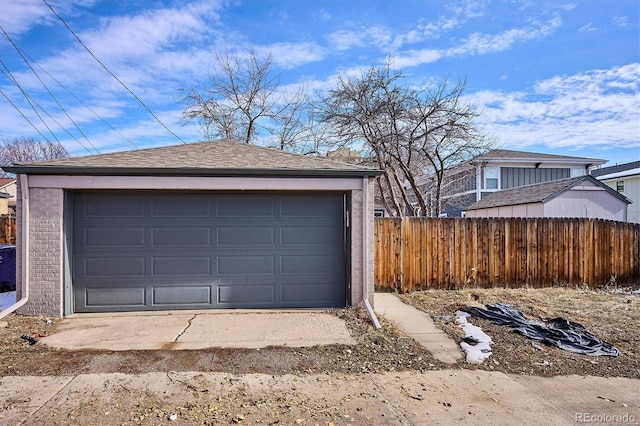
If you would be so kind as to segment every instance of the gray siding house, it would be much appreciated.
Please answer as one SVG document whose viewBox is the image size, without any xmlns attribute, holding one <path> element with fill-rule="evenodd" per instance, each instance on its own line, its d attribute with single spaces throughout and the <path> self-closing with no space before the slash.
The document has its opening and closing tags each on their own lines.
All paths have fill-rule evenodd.
<svg viewBox="0 0 640 426">
<path fill-rule="evenodd" d="M 378 170 L 322 158 L 308 157 L 231 141 L 216 141 L 21 164 L 2 168 L 18 175 L 17 218 L 17 296 L 19 312 L 31 315 L 64 316 L 72 313 L 241 308 L 313 308 L 373 304 L 373 177 L 379 174 Z"/>
<path fill-rule="evenodd" d="M 596 178 L 617 191 L 632 201 L 628 209 L 628 221 L 634 223 L 640 223 L 640 160 L 634 162 L 626 163 L 594 170 L 592 173 Z"/>
<path fill-rule="evenodd" d="M 591 168 L 604 164 L 607 160 L 501 149 L 496 149 L 475 157 L 467 163 L 448 171 L 444 178 L 441 199 L 443 213 L 450 217 L 459 217 L 463 211 L 472 204 L 496 192 L 529 185 L 574 177 L 588 175 Z M 426 184 L 423 191 L 428 194 L 430 184 Z"/>
<path fill-rule="evenodd" d="M 627 222 L 627 207 L 631 201 L 606 185 L 589 175 L 558 180 L 505 190 L 492 194 L 469 206 L 465 212 L 467 217 L 521 217 L 525 218 L 544 217 L 567 218 L 595 218 Z"/>
</svg>

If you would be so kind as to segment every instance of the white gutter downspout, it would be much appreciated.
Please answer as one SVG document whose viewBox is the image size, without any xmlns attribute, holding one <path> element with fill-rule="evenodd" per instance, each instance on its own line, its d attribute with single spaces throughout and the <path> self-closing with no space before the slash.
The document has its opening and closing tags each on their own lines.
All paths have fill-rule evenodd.
<svg viewBox="0 0 640 426">
<path fill-rule="evenodd" d="M 21 224 L 22 228 L 21 237 L 22 235 L 21 247 L 22 257 L 21 268 L 22 282 L 21 280 L 22 290 L 22 298 L 18 301 L 4 310 L 0 312 L 0 319 L 15 311 L 27 303 L 29 296 L 29 278 L 28 274 L 29 256 L 29 196 L 28 177 L 24 174 L 20 174 L 20 182 L 22 202 L 21 208 L 22 222 Z"/>
<path fill-rule="evenodd" d="M 363 177 L 362 196 L 362 225 L 363 255 L 362 277 L 363 285 L 363 298 L 364 304 L 373 323 L 376 329 L 380 329 L 381 326 L 375 314 L 375 313 L 368 300 L 368 283 L 367 281 L 369 273 L 368 260 L 369 249 L 368 238 L 368 225 L 369 221 L 368 208 L 368 177 Z"/>
</svg>

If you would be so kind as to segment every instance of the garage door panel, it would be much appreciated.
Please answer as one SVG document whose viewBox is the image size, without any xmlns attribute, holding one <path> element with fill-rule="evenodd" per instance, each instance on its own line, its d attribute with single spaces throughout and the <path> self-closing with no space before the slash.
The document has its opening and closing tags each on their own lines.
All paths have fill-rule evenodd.
<svg viewBox="0 0 640 426">
<path fill-rule="evenodd" d="M 196 286 L 190 285 L 188 286 L 154 287 L 152 292 L 153 296 L 153 303 L 155 306 L 162 305 L 195 305 L 193 304 L 209 305 L 212 303 L 210 286 Z"/>
<path fill-rule="evenodd" d="M 175 198 L 161 197 L 153 197 L 151 200 L 151 217 L 163 217 L 178 218 L 183 217 L 187 218 L 202 217 L 209 217 L 211 214 L 211 198 L 201 194 L 194 194 L 192 195 L 186 195 L 180 198 L 178 203 Z"/>
<path fill-rule="evenodd" d="M 84 233 L 83 237 L 79 242 L 81 247 L 87 248 L 110 247 L 114 248 L 119 247 L 144 247 L 145 243 L 145 231 L 144 227 L 86 227 Z"/>
<path fill-rule="evenodd" d="M 210 227 L 194 227 L 182 226 L 180 227 L 153 227 L 151 231 L 152 239 L 152 245 L 157 246 L 186 247 L 193 247 L 210 246 L 211 244 Z"/>
<path fill-rule="evenodd" d="M 287 303 L 323 301 L 329 303 L 336 299 L 335 286 L 331 283 L 325 283 L 324 285 L 318 284 L 311 286 L 307 284 L 293 285 L 287 285 L 282 287 L 282 301 Z"/>
<path fill-rule="evenodd" d="M 220 285 L 218 288 L 218 304 L 231 305 L 238 307 L 249 304 L 256 306 L 267 306 L 276 303 L 276 285 L 246 285 L 242 286 L 234 285 Z"/>
<path fill-rule="evenodd" d="M 343 211 L 343 207 L 342 200 L 338 199 L 329 200 L 316 196 L 310 196 L 301 195 L 297 196 L 284 196 L 280 205 L 281 217 L 324 217 L 331 218 L 340 217 Z"/>
<path fill-rule="evenodd" d="M 274 202 L 273 197 L 256 195 L 251 197 L 222 196 L 217 199 L 217 216 L 222 217 L 274 217 Z"/>
<path fill-rule="evenodd" d="M 339 193 L 320 193 L 308 195 L 285 193 L 251 193 L 105 192 L 75 192 L 73 227 L 73 288 L 75 312 L 98 312 L 144 310 L 223 308 L 291 308 L 345 306 L 346 296 L 344 246 L 344 195 Z"/>
<path fill-rule="evenodd" d="M 99 277 L 103 278 L 128 276 L 139 277 L 144 277 L 146 272 L 145 268 L 146 264 L 146 257 L 98 257 L 94 258 L 84 258 L 84 262 L 80 265 L 83 269 L 80 270 L 80 275 L 90 278 L 93 277 Z"/>
<path fill-rule="evenodd" d="M 335 256 L 317 255 L 290 255 L 281 257 L 281 270 L 282 274 L 297 274 L 302 273 L 315 274 L 326 274 L 340 267 Z"/>
<path fill-rule="evenodd" d="M 217 271 L 219 275 L 245 275 L 268 274 L 275 274 L 275 264 L 276 264 L 274 256 L 237 255 L 235 256 L 221 256 L 217 258 Z"/>
<path fill-rule="evenodd" d="M 83 200 L 83 202 L 76 204 L 77 208 L 75 214 L 78 218 L 85 217 L 145 217 L 145 202 L 135 197 L 118 194 L 116 195 L 106 195 L 105 197 L 89 198 Z"/>
<path fill-rule="evenodd" d="M 171 257 L 165 256 L 152 258 L 152 270 L 151 275 L 155 277 L 167 276 L 168 277 L 199 276 L 212 274 L 211 262 L 211 258 L 207 256 L 175 256 Z"/>
<path fill-rule="evenodd" d="M 336 227 L 328 226 L 304 227 L 300 226 L 284 226 L 280 228 L 281 242 L 284 245 L 303 245 L 307 246 L 312 245 L 331 245 L 335 243 L 336 239 L 340 237 L 341 233 L 339 229 L 336 236 Z"/>
<path fill-rule="evenodd" d="M 244 227 L 232 226 L 222 226 L 217 228 L 217 244 L 220 246 L 244 246 L 267 245 L 271 246 L 275 244 L 275 231 L 274 227 L 268 227 L 248 226 Z"/>
<path fill-rule="evenodd" d="M 88 307 L 112 307 L 123 306 L 134 307 L 136 306 L 141 307 L 145 307 L 145 301 L 146 287 L 106 288 L 97 287 L 95 288 L 86 288 L 85 293 L 86 303 Z"/>
</svg>

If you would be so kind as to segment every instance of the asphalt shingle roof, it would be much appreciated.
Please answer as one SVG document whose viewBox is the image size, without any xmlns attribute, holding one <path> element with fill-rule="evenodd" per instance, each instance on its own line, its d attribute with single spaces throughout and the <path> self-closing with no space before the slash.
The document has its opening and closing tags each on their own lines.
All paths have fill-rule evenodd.
<svg viewBox="0 0 640 426">
<path fill-rule="evenodd" d="M 194 172 L 198 174 L 238 174 L 243 172 L 289 172 L 293 174 L 297 171 L 349 172 L 353 174 L 374 175 L 379 174 L 377 169 L 343 162 L 323 157 L 306 156 L 228 140 L 177 145 L 104 154 L 41 161 L 22 165 L 3 167 L 7 171 L 22 173 L 37 173 L 88 172 L 100 170 L 101 174 L 135 172 L 139 174 L 153 174 L 161 171 L 165 174 L 170 173 L 174 174 L 180 171 L 185 173 Z"/>
<path fill-rule="evenodd" d="M 536 184 L 507 189 L 495 192 L 485 197 L 471 205 L 465 210 L 475 210 L 485 208 L 489 208 L 512 205 L 546 202 L 554 198 L 569 189 L 584 181 L 589 181 L 601 187 L 616 196 L 629 202 L 628 199 L 589 175 L 557 180 Z"/>
</svg>

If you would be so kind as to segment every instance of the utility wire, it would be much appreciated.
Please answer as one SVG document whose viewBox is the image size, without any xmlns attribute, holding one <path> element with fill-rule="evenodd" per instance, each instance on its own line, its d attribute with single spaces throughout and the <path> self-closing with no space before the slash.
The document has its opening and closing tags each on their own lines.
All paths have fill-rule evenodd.
<svg viewBox="0 0 640 426">
<path fill-rule="evenodd" d="M 56 136 L 42 119 L 33 105 L 34 104 L 43 112 L 55 123 L 73 139 L 82 147 L 90 153 L 93 153 L 82 142 L 65 127 L 32 97 L 28 93 L 24 92 L 25 97 L 32 107 L 38 116 L 49 130 L 52 134 L 58 143 L 61 144 L 60 140 Z M 6 77 L 7 73 L 1 70 Z M 17 83 L 14 77 L 14 84 L 18 84 Z"/>
<path fill-rule="evenodd" d="M 131 144 L 134 148 L 138 149 L 139 147 L 131 140 L 124 135 L 116 128 L 107 121 L 101 116 L 97 113 L 88 105 L 84 102 L 69 89 L 58 80 L 37 62 L 27 54 L 24 50 L 20 49 L 20 52 L 24 55 L 40 69 L 50 78 L 56 83 L 77 101 L 93 114 L 94 116 L 100 120 L 125 140 Z"/>
<path fill-rule="evenodd" d="M 56 136 L 54 132 L 50 129 L 48 125 L 40 115 L 35 107 L 31 101 L 28 95 L 11 73 L 9 69 L 0 58 L 0 64 L 5 68 L 6 72 L 3 71 L 3 73 L 21 92 L 35 113 L 43 124 L 48 130 L 56 141 L 60 143 L 59 139 Z"/>
<path fill-rule="evenodd" d="M 101 154 L 98 150 L 88 138 L 82 130 L 70 116 L 65 109 L 50 90 L 42 79 L 27 60 L 20 50 L 4 29 L 0 24 L 0 30 L 18 53 L 26 64 L 42 85 L 49 94 L 54 101 L 79 132 L 84 138 L 97 154 Z"/>
<path fill-rule="evenodd" d="M 106 71 L 136 99 L 148 112 L 163 128 L 178 139 L 181 143 L 186 144 L 186 142 L 164 124 L 160 120 L 142 100 L 123 82 L 110 70 L 106 66 L 103 62 L 98 59 L 94 54 L 82 41 L 78 36 L 48 2 L 47 0 L 42 0 L 44 3 L 62 23 L 83 47 L 102 67 Z"/>
<path fill-rule="evenodd" d="M 34 129 L 37 133 L 39 133 L 46 142 L 50 142 L 47 138 L 33 123 L 21 110 L 1 89 L 0 92 L 5 98 L 22 116 Z"/>
</svg>

